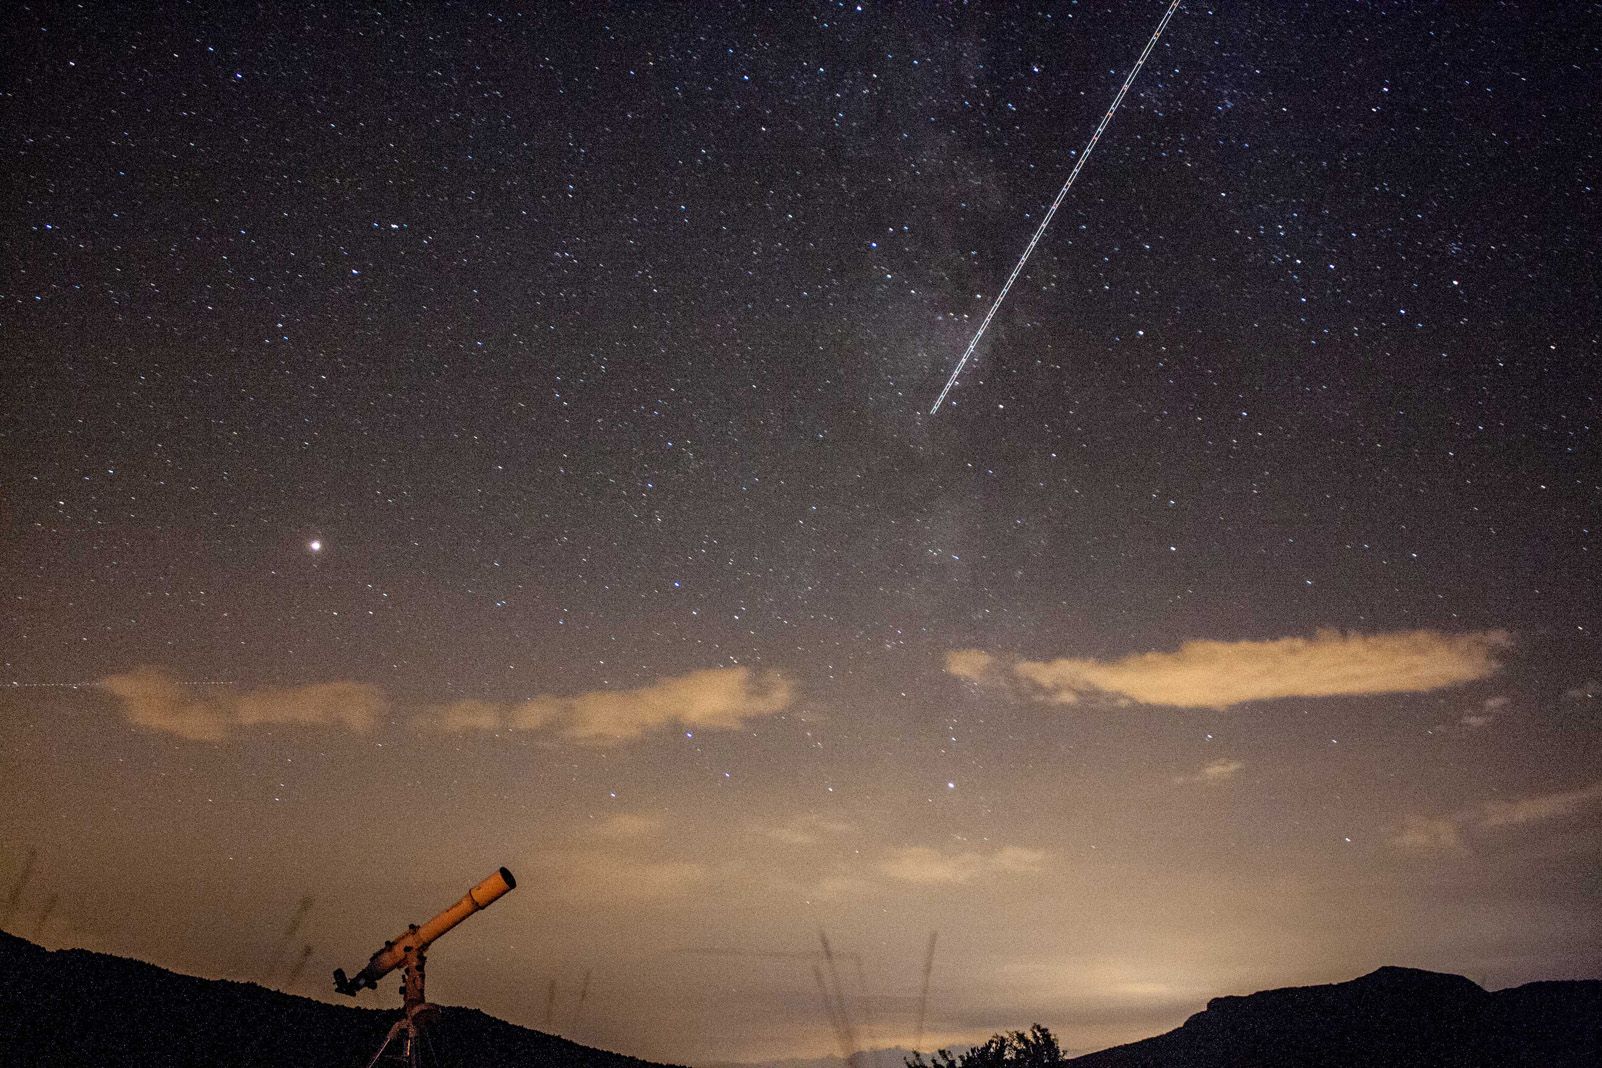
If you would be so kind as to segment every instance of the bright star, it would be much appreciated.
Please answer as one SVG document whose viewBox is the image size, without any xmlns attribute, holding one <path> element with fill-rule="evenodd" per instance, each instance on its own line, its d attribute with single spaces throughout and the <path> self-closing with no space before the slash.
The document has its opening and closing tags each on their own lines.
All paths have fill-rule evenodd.
<svg viewBox="0 0 1602 1068">
<path fill-rule="evenodd" d="M 318 553 L 323 549 L 323 544 L 320 539 L 313 539 L 307 543 L 308 550 L 313 553 Z"/>
</svg>

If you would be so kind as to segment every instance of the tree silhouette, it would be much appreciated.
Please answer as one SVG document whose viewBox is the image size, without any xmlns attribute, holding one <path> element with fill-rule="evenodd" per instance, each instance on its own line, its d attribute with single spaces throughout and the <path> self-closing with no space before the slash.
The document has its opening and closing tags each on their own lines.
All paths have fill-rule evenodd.
<svg viewBox="0 0 1602 1068">
<path fill-rule="evenodd" d="M 984 1043 L 954 1057 L 949 1050 L 940 1049 L 927 1060 L 917 1051 L 905 1061 L 906 1068 L 1054 1068 L 1066 1063 L 1058 1042 L 1049 1029 L 1037 1023 L 1028 1032 L 1018 1031 L 994 1035 Z"/>
</svg>

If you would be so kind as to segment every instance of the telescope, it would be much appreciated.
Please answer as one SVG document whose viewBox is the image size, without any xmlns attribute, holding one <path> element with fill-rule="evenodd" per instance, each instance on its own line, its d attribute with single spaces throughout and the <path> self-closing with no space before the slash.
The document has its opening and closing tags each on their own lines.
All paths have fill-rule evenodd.
<svg viewBox="0 0 1602 1068">
<path fill-rule="evenodd" d="M 462 898 L 421 925 L 411 924 L 394 938 L 386 941 L 355 976 L 348 978 L 342 968 L 333 972 L 335 992 L 353 997 L 363 989 L 375 989 L 378 981 L 398 968 L 402 970 L 405 1015 L 393 1026 L 370 1066 L 378 1062 L 394 1040 L 404 1038 L 402 1054 L 413 1066 L 420 1063 L 419 1029 L 432 1007 L 425 1002 L 424 977 L 427 951 L 434 942 L 474 913 L 484 909 L 516 887 L 516 880 L 507 868 L 502 867 L 469 890 Z"/>
</svg>

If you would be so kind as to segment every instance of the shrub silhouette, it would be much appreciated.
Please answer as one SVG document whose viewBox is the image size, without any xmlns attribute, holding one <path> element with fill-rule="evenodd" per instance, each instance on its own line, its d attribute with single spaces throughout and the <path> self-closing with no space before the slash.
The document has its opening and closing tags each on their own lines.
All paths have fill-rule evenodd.
<svg viewBox="0 0 1602 1068">
<path fill-rule="evenodd" d="M 1027 1032 L 1019 1031 L 995 1035 L 985 1042 L 955 1057 L 947 1049 L 940 1049 L 927 1061 L 917 1052 L 905 1061 L 906 1068 L 1054 1068 L 1066 1063 L 1058 1042 L 1048 1028 L 1036 1023 Z"/>
</svg>

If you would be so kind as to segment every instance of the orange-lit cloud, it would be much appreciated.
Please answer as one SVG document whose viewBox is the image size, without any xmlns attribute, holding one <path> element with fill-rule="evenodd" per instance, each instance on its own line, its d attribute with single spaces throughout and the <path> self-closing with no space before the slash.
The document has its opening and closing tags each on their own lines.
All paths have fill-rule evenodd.
<svg viewBox="0 0 1602 1068">
<path fill-rule="evenodd" d="M 955 677 L 977 682 L 984 681 L 992 677 L 997 667 L 997 657 L 993 654 L 979 649 L 962 649 L 948 652 L 945 658 L 945 671 Z"/>
<path fill-rule="evenodd" d="M 663 816 L 645 813 L 624 812 L 611 815 L 597 822 L 590 834 L 592 838 L 614 841 L 626 841 L 646 838 L 660 833 L 665 822 Z"/>
<path fill-rule="evenodd" d="M 540 695 L 514 704 L 464 700 L 437 709 L 429 718 L 430 725 L 444 730 L 545 730 L 565 739 L 585 744 L 605 744 L 632 741 L 652 731 L 669 727 L 687 730 L 732 730 L 743 726 L 747 721 L 787 709 L 795 698 L 790 682 L 777 672 L 759 672 L 743 667 L 702 669 L 628 690 L 596 690 L 573 695 Z"/>
<path fill-rule="evenodd" d="M 1174 782 L 1184 784 L 1219 784 L 1233 779 L 1246 767 L 1242 761 L 1226 758 L 1221 758 L 1212 761 L 1205 765 L 1195 773 L 1177 776 Z"/>
<path fill-rule="evenodd" d="M 878 866 L 882 873 L 896 879 L 917 884 L 955 884 L 968 882 L 982 875 L 1007 874 L 1031 874 L 1039 871 L 1046 858 L 1045 851 L 1009 846 L 986 853 L 975 851 L 944 851 L 922 846 L 911 846 L 892 850 Z"/>
<path fill-rule="evenodd" d="M 621 903 L 626 905 L 665 901 L 682 896 L 707 881 L 713 870 L 704 863 L 670 858 L 642 858 L 624 850 L 578 848 L 569 850 L 554 850 L 540 854 L 537 863 L 539 868 L 550 873 L 546 891 L 564 899 L 596 905 Z"/>
<path fill-rule="evenodd" d="M 1401 827 L 1390 838 L 1392 845 L 1406 850 L 1420 852 L 1466 852 L 1460 819 L 1452 817 L 1433 817 L 1414 814 L 1404 816 Z"/>
<path fill-rule="evenodd" d="M 1323 630 L 1308 638 L 1293 637 L 1261 641 L 1190 641 L 1173 652 L 1151 652 L 1110 660 L 1075 658 L 1012 662 L 1009 670 L 1045 700 L 1069 705 L 1088 695 L 1101 694 L 1143 704 L 1189 708 L 1222 708 L 1260 700 L 1426 692 L 1482 679 L 1499 670 L 1498 655 L 1511 644 L 1503 630 L 1452 634 L 1428 630 L 1367 634 Z M 948 657 L 947 672 L 968 679 L 990 676 L 992 665 L 971 649 Z"/>
<path fill-rule="evenodd" d="M 699 670 L 629 690 L 598 690 L 569 696 L 543 695 L 512 703 L 467 698 L 429 709 L 419 719 L 427 727 L 450 732 L 509 730 L 546 732 L 557 738 L 589 745 L 629 742 L 657 729 L 735 730 L 751 719 L 779 712 L 791 705 L 795 694 L 788 680 L 774 672 L 757 673 L 746 667 Z M 300 725 L 366 732 L 373 729 L 391 705 L 381 689 L 373 685 L 344 681 L 239 692 L 217 686 L 190 686 L 156 667 L 140 667 L 104 679 L 96 685 L 116 699 L 124 716 L 134 725 L 193 741 L 221 742 L 242 729 L 260 725 Z"/>
<path fill-rule="evenodd" d="M 589 903 L 608 902 L 630 905 L 670 900 L 695 889 L 714 874 L 714 868 L 699 858 L 688 859 L 674 852 L 683 839 L 682 828 L 671 828 L 662 814 L 626 810 L 610 814 L 601 819 L 580 821 L 555 845 L 538 852 L 532 866 L 545 873 L 546 889 L 562 899 Z"/>
<path fill-rule="evenodd" d="M 239 729 L 260 725 L 291 725 L 344 728 L 360 732 L 372 730 L 389 705 L 377 687 L 353 682 L 337 682 L 237 692 L 214 686 L 190 687 L 157 668 L 146 666 L 103 679 L 97 686 L 117 699 L 126 718 L 137 726 L 194 741 L 221 742 Z"/>
<path fill-rule="evenodd" d="M 775 713 L 791 705 L 794 694 L 789 682 L 776 673 L 757 674 L 747 667 L 705 669 L 661 680 L 640 688 L 621 691 L 595 691 L 560 700 L 562 704 L 562 733 L 573 740 L 593 742 L 627 741 L 653 729 L 667 727 L 714 730 L 738 729 L 749 719 Z"/>
<path fill-rule="evenodd" d="M 1498 800 L 1486 802 L 1480 809 L 1479 824 L 1485 827 L 1519 826 L 1572 816 L 1584 809 L 1602 803 L 1602 781 L 1582 787 L 1507 801 Z"/>
<path fill-rule="evenodd" d="M 1390 840 L 1393 845 L 1408 850 L 1426 852 L 1467 852 L 1465 832 L 1524 826 L 1572 817 L 1602 804 L 1602 781 L 1580 787 L 1508 800 L 1499 799 L 1488 801 L 1450 815 L 1434 817 L 1408 814 Z"/>
<path fill-rule="evenodd" d="M 832 839 L 837 839 L 854 833 L 858 830 L 854 824 L 839 820 L 833 820 L 814 814 L 803 814 L 777 826 L 758 828 L 760 834 L 784 844 L 796 846 L 813 846 Z"/>
</svg>

